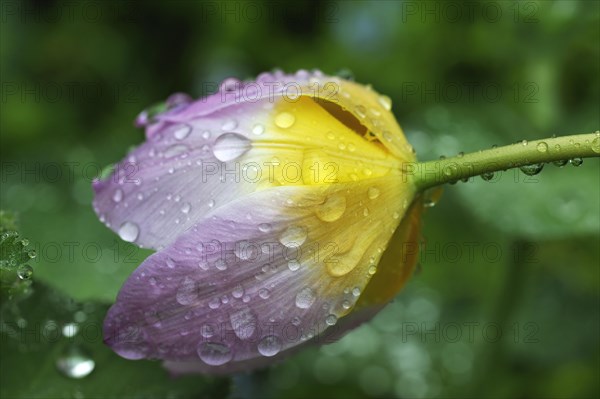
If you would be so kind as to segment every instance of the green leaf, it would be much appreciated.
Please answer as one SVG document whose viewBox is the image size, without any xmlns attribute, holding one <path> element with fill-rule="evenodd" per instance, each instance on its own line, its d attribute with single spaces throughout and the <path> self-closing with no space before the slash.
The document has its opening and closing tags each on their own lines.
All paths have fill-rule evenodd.
<svg viewBox="0 0 600 399">
<path fill-rule="evenodd" d="M 112 398 L 116 397 L 139 398 L 220 398 L 228 396 L 229 379 L 198 376 L 172 378 L 157 361 L 131 361 L 119 357 L 103 344 L 101 328 L 106 306 L 90 302 L 81 304 L 59 294 L 46 286 L 36 283 L 33 294 L 19 303 L 3 308 L 0 319 L 0 337 L 2 344 L 0 383 L 0 397 L 53 398 L 65 397 L 86 398 Z"/>
</svg>

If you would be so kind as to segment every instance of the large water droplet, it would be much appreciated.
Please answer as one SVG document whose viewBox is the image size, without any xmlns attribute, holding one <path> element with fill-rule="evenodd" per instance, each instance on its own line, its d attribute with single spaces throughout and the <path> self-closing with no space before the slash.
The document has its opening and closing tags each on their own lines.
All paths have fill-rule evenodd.
<svg viewBox="0 0 600 399">
<path fill-rule="evenodd" d="M 185 277 L 181 283 L 179 289 L 177 290 L 176 297 L 177 302 L 183 305 L 188 305 L 196 301 L 198 297 L 198 293 L 195 281 L 188 277 Z"/>
<path fill-rule="evenodd" d="M 203 342 L 198 346 L 197 351 L 198 355 L 202 361 L 209 365 L 216 366 L 222 365 L 228 362 L 232 359 L 232 353 L 228 346 L 220 343 L 212 342 Z"/>
<path fill-rule="evenodd" d="M 242 285 L 238 285 L 233 289 L 232 294 L 232 296 L 237 299 L 241 298 L 244 294 L 244 289 Z"/>
<path fill-rule="evenodd" d="M 240 157 L 250 149 L 252 143 L 245 137 L 236 133 L 225 133 L 217 138 L 214 144 L 213 151 L 214 156 L 220 161 L 225 162 L 231 161 Z"/>
<path fill-rule="evenodd" d="M 289 248 L 297 247 L 302 245 L 306 241 L 307 237 L 307 233 L 306 229 L 300 226 L 291 226 L 284 231 L 281 235 L 279 239 L 280 243 Z"/>
<path fill-rule="evenodd" d="M 539 164 L 525 165 L 520 167 L 520 170 L 525 174 L 529 176 L 533 176 L 538 174 L 539 173 L 540 173 L 543 168 L 544 164 L 542 163 L 537 163 Z"/>
<path fill-rule="evenodd" d="M 68 346 L 56 361 L 56 367 L 62 374 L 70 378 L 79 379 L 86 377 L 95 369 L 95 361 L 84 351 L 78 347 Z"/>
<path fill-rule="evenodd" d="M 310 287 L 305 287 L 297 293 L 296 298 L 296 306 L 302 309 L 306 309 L 312 306 L 316 299 L 315 295 L 313 291 Z"/>
<path fill-rule="evenodd" d="M 263 338 L 258 344 L 257 348 L 260 354 L 267 357 L 275 356 L 282 349 L 282 343 L 279 337 L 272 335 L 270 335 Z"/>
<path fill-rule="evenodd" d="M 288 112 L 281 112 L 275 116 L 275 123 L 278 127 L 283 128 L 288 128 L 292 126 L 295 122 L 296 119 L 294 115 Z"/>
<path fill-rule="evenodd" d="M 192 129 L 190 125 L 186 124 L 182 124 L 182 125 L 177 127 L 173 134 L 176 139 L 178 140 L 182 140 L 186 138 L 190 133 Z"/>
<path fill-rule="evenodd" d="M 335 194 L 328 197 L 325 202 L 317 207 L 316 213 L 319 218 L 320 219 L 327 222 L 332 222 L 339 219 L 344 213 L 346 209 L 346 197 L 339 194 Z"/>
<path fill-rule="evenodd" d="M 230 322 L 233 329 L 237 337 L 243 340 L 251 338 L 255 331 L 257 326 L 256 318 L 250 309 L 247 307 L 236 312 L 230 314 Z"/>
<path fill-rule="evenodd" d="M 124 222 L 120 227 L 118 233 L 121 239 L 128 242 L 134 242 L 138 238 L 139 232 L 139 228 L 137 224 L 132 222 Z"/>
</svg>

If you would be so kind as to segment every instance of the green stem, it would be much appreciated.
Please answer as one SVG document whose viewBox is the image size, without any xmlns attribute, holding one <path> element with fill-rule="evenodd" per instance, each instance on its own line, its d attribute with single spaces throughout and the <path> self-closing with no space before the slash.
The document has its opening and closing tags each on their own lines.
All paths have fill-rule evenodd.
<svg viewBox="0 0 600 399">
<path fill-rule="evenodd" d="M 407 165 L 404 172 L 411 178 L 419 191 L 447 183 L 451 183 L 475 176 L 506 170 L 512 168 L 587 157 L 600 157 L 600 132 L 582 134 L 531 141 L 524 141 L 519 143 L 447 158 Z"/>
</svg>

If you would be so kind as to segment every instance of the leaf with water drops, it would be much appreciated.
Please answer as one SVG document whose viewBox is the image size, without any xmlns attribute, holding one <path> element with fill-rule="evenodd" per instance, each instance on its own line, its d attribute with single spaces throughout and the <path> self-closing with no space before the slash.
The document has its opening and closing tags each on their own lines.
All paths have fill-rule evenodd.
<svg viewBox="0 0 600 399">
<path fill-rule="evenodd" d="M 229 389 L 229 380 L 198 377 L 185 377 L 174 379 L 155 361 L 130 362 L 118 356 L 103 344 L 101 332 L 101 324 L 106 311 L 106 305 L 90 302 L 78 303 L 36 282 L 33 294 L 19 303 L 17 307 L 9 311 L 5 308 L 0 315 L 0 338 L 2 342 L 2 355 L 0 359 L 0 396 L 5 397 L 75 397 L 79 398 L 94 397 L 136 397 L 219 398 L 226 397 Z"/>
</svg>

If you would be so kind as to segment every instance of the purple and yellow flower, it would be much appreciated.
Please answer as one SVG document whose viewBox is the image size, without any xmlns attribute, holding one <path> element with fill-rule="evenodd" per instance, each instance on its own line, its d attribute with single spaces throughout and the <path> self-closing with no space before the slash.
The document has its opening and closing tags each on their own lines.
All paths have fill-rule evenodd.
<svg viewBox="0 0 600 399">
<path fill-rule="evenodd" d="M 130 153 L 107 180 L 95 182 L 94 208 L 102 221 L 126 241 L 157 250 L 136 269 L 123 286 L 104 324 L 105 341 L 122 357 L 162 359 L 172 372 L 229 372 L 261 366 L 309 342 L 320 342 L 341 334 L 370 318 L 395 296 L 411 273 L 415 262 L 421 206 L 414 186 L 402 171 L 405 163 L 416 161 L 413 152 L 391 112 L 391 100 L 362 85 L 317 72 L 300 71 L 292 76 L 280 72 L 261 74 L 254 83 L 227 79 L 216 94 L 194 101 L 183 95 L 171 96 L 167 109 L 157 115 L 141 114 L 137 122 L 146 127 L 146 141 Z"/>
</svg>

